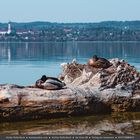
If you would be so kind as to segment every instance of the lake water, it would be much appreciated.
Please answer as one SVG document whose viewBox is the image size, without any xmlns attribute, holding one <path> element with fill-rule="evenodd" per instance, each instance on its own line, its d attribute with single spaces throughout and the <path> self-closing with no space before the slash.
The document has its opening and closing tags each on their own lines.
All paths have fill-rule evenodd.
<svg viewBox="0 0 140 140">
<path fill-rule="evenodd" d="M 62 118 L 46 120 L 39 120 L 23 122 L 5 123 L 0 123 L 0 135 L 66 135 L 64 134 L 71 135 L 84 135 L 82 134 L 89 135 L 136 135 L 140 135 L 140 113 L 116 113 L 118 114 L 102 115 L 98 115 L 69 118 Z"/>
<path fill-rule="evenodd" d="M 51 76 L 58 76 L 61 71 L 60 64 L 64 62 L 71 62 L 75 57 L 79 63 L 87 63 L 88 59 L 95 54 L 99 56 L 104 57 L 109 59 L 118 57 L 127 61 L 132 65 L 134 65 L 140 71 L 140 42 L 47 42 L 45 43 L 0 43 L 0 83 L 10 83 L 24 85 L 28 85 L 32 84 L 39 78 L 44 74 Z M 116 114 L 100 115 L 96 115 L 84 117 L 64 118 L 45 120 L 10 123 L 0 123 L 0 135 L 3 134 L 93 134 L 97 135 L 108 134 L 140 134 L 140 113 L 124 113 L 122 114 L 118 113 Z"/>
<path fill-rule="evenodd" d="M 45 43 L 0 43 L 0 82 L 1 84 L 6 83 L 10 83 L 24 85 L 28 85 L 32 84 L 39 78 L 43 75 L 45 74 L 49 76 L 57 76 L 60 74 L 61 70 L 60 64 L 64 62 L 71 62 L 75 57 L 79 63 L 87 63 L 88 59 L 93 56 L 93 54 L 110 59 L 111 58 L 115 58 L 117 57 L 121 59 L 124 59 L 134 66 L 139 70 L 140 70 L 140 42 L 47 42 Z"/>
</svg>

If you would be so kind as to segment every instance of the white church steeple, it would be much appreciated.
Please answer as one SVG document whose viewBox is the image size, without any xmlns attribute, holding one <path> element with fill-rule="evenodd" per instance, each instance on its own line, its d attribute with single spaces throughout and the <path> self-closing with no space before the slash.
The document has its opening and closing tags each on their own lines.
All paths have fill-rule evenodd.
<svg viewBox="0 0 140 140">
<path fill-rule="evenodd" d="M 8 25 L 8 29 L 7 34 L 10 34 L 11 32 L 11 23 L 9 21 Z"/>
<path fill-rule="evenodd" d="M 12 31 L 11 26 L 11 22 L 8 22 L 8 30 L 4 30 L 0 31 L 0 35 L 10 34 Z"/>
</svg>

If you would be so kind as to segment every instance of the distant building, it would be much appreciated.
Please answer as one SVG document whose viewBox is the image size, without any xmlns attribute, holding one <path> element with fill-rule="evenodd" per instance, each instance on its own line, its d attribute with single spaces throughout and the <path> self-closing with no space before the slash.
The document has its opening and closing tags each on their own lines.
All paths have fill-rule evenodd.
<svg viewBox="0 0 140 140">
<path fill-rule="evenodd" d="M 0 34 L 2 35 L 9 34 L 12 32 L 11 27 L 11 23 L 9 21 L 8 25 L 8 29 L 6 30 L 0 30 Z"/>
<path fill-rule="evenodd" d="M 30 31 L 23 29 L 18 29 L 16 32 L 16 34 L 21 35 L 30 33 Z"/>
</svg>

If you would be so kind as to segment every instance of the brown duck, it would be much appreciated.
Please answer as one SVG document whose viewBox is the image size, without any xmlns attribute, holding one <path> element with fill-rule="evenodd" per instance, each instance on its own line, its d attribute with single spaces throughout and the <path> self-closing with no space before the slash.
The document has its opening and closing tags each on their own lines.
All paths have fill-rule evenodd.
<svg viewBox="0 0 140 140">
<path fill-rule="evenodd" d="M 89 58 L 88 65 L 89 65 L 96 68 L 107 68 L 111 66 L 112 65 L 107 59 L 98 57 L 95 55 L 90 59 Z"/>
</svg>

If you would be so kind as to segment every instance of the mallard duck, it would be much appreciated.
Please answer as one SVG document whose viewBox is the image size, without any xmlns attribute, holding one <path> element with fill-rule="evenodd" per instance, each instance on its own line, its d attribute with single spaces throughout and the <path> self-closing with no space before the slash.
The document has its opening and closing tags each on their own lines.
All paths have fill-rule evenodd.
<svg viewBox="0 0 140 140">
<path fill-rule="evenodd" d="M 57 80 L 51 79 L 46 80 L 43 84 L 42 84 L 44 88 L 44 89 L 51 90 L 55 90 L 62 89 L 65 85 L 66 84 L 62 82 Z"/>
<path fill-rule="evenodd" d="M 38 88 L 50 90 L 55 90 L 62 89 L 65 85 L 65 83 L 54 77 L 47 77 L 44 75 L 40 78 L 42 79 L 37 80 L 35 86 Z"/>
<path fill-rule="evenodd" d="M 111 66 L 112 65 L 107 59 L 98 57 L 95 55 L 90 59 L 89 58 L 88 65 L 89 65 L 96 68 L 107 68 Z"/>
</svg>

